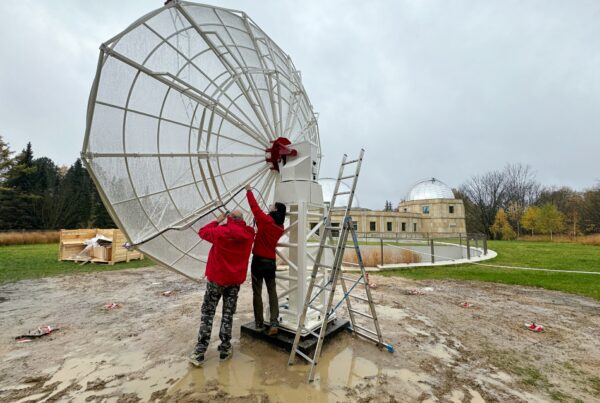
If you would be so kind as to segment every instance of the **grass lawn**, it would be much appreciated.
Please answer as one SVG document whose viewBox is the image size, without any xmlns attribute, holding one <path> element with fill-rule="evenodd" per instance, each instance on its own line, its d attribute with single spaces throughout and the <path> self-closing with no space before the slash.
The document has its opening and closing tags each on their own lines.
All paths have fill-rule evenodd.
<svg viewBox="0 0 600 403">
<path fill-rule="evenodd" d="M 50 244 L 39 244 L 4 246 L 0 246 L 0 283 L 51 276 L 55 275 L 97 271 L 104 271 L 151 266 L 155 263 L 148 258 L 129 262 L 116 263 L 115 265 L 101 264 L 93 264 L 89 263 L 82 266 L 79 263 L 67 261 L 58 261 L 58 252 L 59 248 L 58 243 L 52 243 Z"/>
<path fill-rule="evenodd" d="M 586 296 L 600 300 L 600 275 L 588 274 L 543 272 L 485 267 L 472 264 L 441 267 L 425 267 L 396 270 L 387 270 L 380 273 L 386 276 L 399 276 L 417 279 L 447 279 L 484 281 L 531 286 L 567 292 Z M 499 257 L 481 263 L 488 264 L 568 270 L 575 270 L 595 272 L 600 272 L 600 247 L 588 245 L 561 243 L 522 241 L 488 241 L 489 248 L 497 252 Z"/>
</svg>

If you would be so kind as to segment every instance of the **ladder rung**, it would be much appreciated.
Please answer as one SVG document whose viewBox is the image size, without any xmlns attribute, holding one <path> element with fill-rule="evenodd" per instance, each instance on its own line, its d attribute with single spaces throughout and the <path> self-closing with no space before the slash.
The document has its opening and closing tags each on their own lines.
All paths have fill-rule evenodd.
<svg viewBox="0 0 600 403">
<path fill-rule="evenodd" d="M 320 309 L 316 306 L 311 305 L 313 304 L 309 304 L 308 307 L 322 314 L 324 314 L 324 312 L 322 308 Z"/>
<path fill-rule="evenodd" d="M 303 329 L 310 334 L 316 337 L 317 338 L 321 337 L 320 336 L 320 335 L 311 330 L 310 330 L 307 328 L 303 326 Z"/>
<path fill-rule="evenodd" d="M 341 192 L 335 193 L 336 196 L 349 194 L 352 192 L 350 191 L 343 191 L 345 192 Z"/>
<path fill-rule="evenodd" d="M 325 286 L 324 288 L 323 286 L 316 284 L 314 284 L 314 287 L 320 288 L 320 289 L 328 291 L 332 291 L 332 288 L 330 287 Z"/>
<path fill-rule="evenodd" d="M 359 159 L 355 159 L 353 160 L 347 161 L 342 164 L 343 165 L 347 165 L 359 162 L 361 160 Z"/>
<path fill-rule="evenodd" d="M 312 364 L 315 361 L 309 357 L 305 354 L 300 351 L 299 349 L 295 349 L 295 352 L 303 358 Z"/>
<path fill-rule="evenodd" d="M 335 245 L 323 245 L 323 248 L 336 249 L 337 249 L 337 246 Z"/>
<path fill-rule="evenodd" d="M 368 299 L 361 296 L 356 295 L 348 294 L 349 297 L 351 297 L 361 300 L 365 302 L 369 302 L 369 300 Z"/>
<path fill-rule="evenodd" d="M 364 279 L 364 278 L 360 277 L 356 278 L 353 278 L 342 276 L 342 279 L 346 281 L 357 282 L 361 284 L 365 284 Z M 364 281 L 361 281 L 362 280 Z"/>
<path fill-rule="evenodd" d="M 383 344 L 381 343 L 383 342 L 378 339 L 366 334 L 360 332 L 354 331 L 354 333 L 360 336 L 370 340 L 378 344 Z"/>
<path fill-rule="evenodd" d="M 369 329 L 362 327 L 358 325 L 354 325 L 354 327 L 367 332 L 372 334 L 376 336 L 378 336 L 379 335 L 375 332 Z"/>
<path fill-rule="evenodd" d="M 332 269 L 334 268 L 330 265 L 319 263 L 318 266 L 323 268 Z"/>
<path fill-rule="evenodd" d="M 354 175 L 347 175 L 349 176 L 340 177 L 339 180 L 343 180 L 353 178 L 356 176 Z"/>
<path fill-rule="evenodd" d="M 363 312 L 358 311 L 353 309 L 350 309 L 351 312 L 355 313 L 364 317 L 371 318 L 369 319 L 374 319 L 373 316 L 370 315 Z"/>
</svg>

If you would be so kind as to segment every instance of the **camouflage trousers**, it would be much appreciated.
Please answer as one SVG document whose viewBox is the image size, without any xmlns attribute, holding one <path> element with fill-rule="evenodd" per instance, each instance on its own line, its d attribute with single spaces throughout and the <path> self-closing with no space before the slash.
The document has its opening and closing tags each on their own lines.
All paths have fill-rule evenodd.
<svg viewBox="0 0 600 403">
<path fill-rule="evenodd" d="M 212 282 L 207 282 L 206 290 L 201 310 L 201 321 L 196 348 L 196 352 L 204 354 L 206 351 L 210 340 L 214 316 L 218 304 L 221 297 L 223 297 L 222 317 L 219 335 L 221 342 L 218 348 L 219 351 L 226 351 L 231 348 L 232 328 L 233 316 L 236 310 L 238 295 L 240 289 L 240 285 L 222 286 Z"/>
</svg>

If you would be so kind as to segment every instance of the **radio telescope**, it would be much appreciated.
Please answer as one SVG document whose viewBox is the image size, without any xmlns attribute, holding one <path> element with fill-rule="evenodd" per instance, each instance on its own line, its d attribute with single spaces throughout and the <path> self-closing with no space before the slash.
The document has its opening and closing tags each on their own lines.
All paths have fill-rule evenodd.
<svg viewBox="0 0 600 403">
<path fill-rule="evenodd" d="M 289 56 L 278 46 L 243 12 L 182 1 L 174 1 L 140 18 L 122 32 L 102 44 L 88 106 L 87 121 L 82 157 L 110 214 L 133 245 L 156 261 L 195 280 L 202 279 L 210 245 L 197 237 L 198 229 L 223 211 L 238 208 L 248 211 L 242 187 L 250 182 L 268 205 L 276 198 L 291 205 L 289 226 L 299 230 L 302 226 L 293 223 L 313 208 L 322 216 L 322 198 L 317 182 L 320 160 L 320 142 L 316 116 L 302 84 L 300 75 Z M 303 273 L 290 273 L 288 281 L 304 283 L 303 271 L 305 247 L 299 248 L 295 230 L 287 232 L 289 252 L 279 254 Z M 287 299 L 303 301 L 303 285 L 287 292 Z M 308 207 L 299 208 L 297 203 L 308 203 Z"/>
</svg>

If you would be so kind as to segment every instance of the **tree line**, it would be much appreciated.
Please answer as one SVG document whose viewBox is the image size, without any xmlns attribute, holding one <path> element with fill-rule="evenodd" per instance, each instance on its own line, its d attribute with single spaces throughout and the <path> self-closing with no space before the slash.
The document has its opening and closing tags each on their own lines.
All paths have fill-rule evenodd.
<svg viewBox="0 0 600 403">
<path fill-rule="evenodd" d="M 21 230 L 95 228 L 114 228 L 115 225 L 105 208 L 95 187 L 86 169 L 79 158 L 69 167 L 56 165 L 50 158 L 44 157 L 35 158 L 31 142 L 19 153 L 10 150 L 8 143 L 0 135 L 0 230 Z"/>
<path fill-rule="evenodd" d="M 568 187 L 544 188 L 537 180 L 531 167 L 520 164 L 509 164 L 500 170 L 496 170 L 472 177 L 458 189 L 454 190 L 455 196 L 463 200 L 465 208 L 467 232 L 482 232 L 495 239 L 514 239 L 523 234 L 547 234 L 551 237 L 558 232 L 574 237 L 580 235 L 600 232 L 600 183 L 589 189 L 582 191 L 577 191 Z"/>
</svg>

